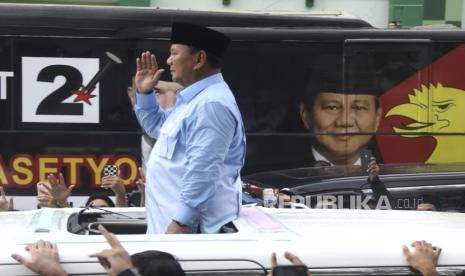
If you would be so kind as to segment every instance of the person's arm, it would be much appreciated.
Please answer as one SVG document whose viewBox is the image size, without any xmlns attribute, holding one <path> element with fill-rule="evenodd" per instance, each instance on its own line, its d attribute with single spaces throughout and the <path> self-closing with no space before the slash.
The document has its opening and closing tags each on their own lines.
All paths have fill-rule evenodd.
<svg viewBox="0 0 465 276">
<path fill-rule="evenodd" d="M 127 201 L 126 198 L 126 192 L 123 181 L 120 176 L 104 176 L 102 179 L 102 188 L 109 189 L 111 189 L 115 194 L 115 206 L 118 207 L 128 207 Z"/>
<path fill-rule="evenodd" d="M 437 265 L 439 256 L 441 252 L 441 248 L 439 247 L 433 246 L 425 241 L 416 241 L 412 243 L 412 247 L 414 248 L 414 252 L 412 253 L 407 246 L 403 246 L 403 252 L 407 262 L 414 269 L 421 273 L 425 276 L 437 276 L 438 274 L 436 270 Z"/>
<path fill-rule="evenodd" d="M 160 106 L 153 93 L 153 89 L 158 83 L 161 76 L 164 71 L 163 69 L 159 69 L 158 66 L 155 55 L 149 52 L 145 52 L 136 60 L 137 70 L 135 78 L 136 92 L 136 103 L 134 107 L 134 110 L 139 123 L 149 136 L 156 139 L 158 136 L 158 132 L 161 126 L 166 119 L 166 114 Z"/>
<path fill-rule="evenodd" d="M 36 244 L 31 244 L 26 246 L 26 251 L 30 252 L 31 256 L 30 258 L 26 258 L 18 254 L 12 254 L 11 257 L 20 263 L 24 265 L 32 271 L 41 275 L 54 276 L 63 276 L 67 275 L 66 271 L 64 270 L 59 261 L 59 257 L 58 250 L 55 244 L 53 244 L 48 241 L 39 240 Z"/>
<path fill-rule="evenodd" d="M 179 204 L 174 216 L 173 221 L 168 228 L 167 233 L 172 233 L 171 230 L 179 231 L 184 230 L 178 227 L 179 223 L 183 225 L 192 226 L 194 220 L 198 215 L 200 210 L 215 194 L 220 175 L 220 167 L 223 163 L 228 152 L 230 144 L 236 131 L 236 120 L 230 111 L 224 106 L 218 103 L 208 103 L 201 108 L 195 117 L 188 121 L 186 125 L 186 141 L 187 171 L 182 179 L 182 186 Z M 170 230 L 170 226 L 175 227 Z"/>
<path fill-rule="evenodd" d="M 160 128 L 166 119 L 167 117 L 167 113 L 160 106 L 153 93 L 149 94 L 142 94 L 136 93 L 137 103 L 134 107 L 134 111 L 140 125 L 149 136 L 156 139 L 158 138 Z"/>
<path fill-rule="evenodd" d="M 393 209 L 395 209 L 395 202 L 392 196 L 388 190 L 386 188 L 383 182 L 379 179 L 378 174 L 379 176 L 379 167 L 376 161 L 375 157 L 371 157 L 371 160 L 369 164 L 367 172 L 368 172 L 368 177 L 367 181 L 372 189 L 373 195 L 374 200 L 378 203 L 378 202 L 382 196 L 386 197 L 390 204 Z"/>
</svg>

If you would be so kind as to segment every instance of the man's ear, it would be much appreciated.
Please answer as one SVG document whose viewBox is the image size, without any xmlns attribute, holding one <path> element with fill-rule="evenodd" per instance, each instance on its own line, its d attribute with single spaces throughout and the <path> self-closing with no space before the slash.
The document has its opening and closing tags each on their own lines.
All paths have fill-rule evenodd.
<svg viewBox="0 0 465 276">
<path fill-rule="evenodd" d="M 299 106 L 299 111 L 301 119 L 304 125 L 307 129 L 310 129 L 311 127 L 310 118 L 309 114 L 310 115 L 306 109 L 304 104 L 302 103 L 300 103 Z"/>
<path fill-rule="evenodd" d="M 194 67 L 194 69 L 198 70 L 199 69 L 203 67 L 206 64 L 207 60 L 207 53 L 203 50 L 199 50 L 196 57 L 196 63 Z"/>
</svg>

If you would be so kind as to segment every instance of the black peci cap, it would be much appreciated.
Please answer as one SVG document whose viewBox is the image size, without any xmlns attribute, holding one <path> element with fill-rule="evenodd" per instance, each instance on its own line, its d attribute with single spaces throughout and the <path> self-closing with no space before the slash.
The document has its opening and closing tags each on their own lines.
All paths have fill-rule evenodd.
<svg viewBox="0 0 465 276">
<path fill-rule="evenodd" d="M 171 44 L 181 44 L 195 47 L 195 48 L 209 52 L 221 58 L 225 52 L 231 40 L 225 35 L 221 33 L 211 29 L 201 26 L 188 23 L 178 23 L 174 22 L 172 26 Z"/>
<path fill-rule="evenodd" d="M 367 55 L 348 55 L 344 58 L 342 54 L 324 54 L 319 56 L 312 62 L 310 74 L 308 78 L 306 87 L 301 99 L 308 109 L 313 105 L 313 102 L 318 94 L 323 93 L 354 94 L 357 95 L 373 95 L 378 96 L 380 91 L 374 67 L 373 59 Z M 344 76 L 345 78 L 345 90 L 344 87 Z M 344 74 L 344 69 L 346 73 Z"/>
<path fill-rule="evenodd" d="M 370 56 L 362 55 L 347 55 L 344 60 L 343 55 L 331 54 L 318 56 L 313 63 L 310 77 L 308 83 L 308 88 L 312 89 L 314 93 L 344 93 L 343 86 L 343 73 L 345 69 L 345 94 L 362 94 L 377 95 L 379 92 L 379 88 L 375 72 L 373 61 Z"/>
</svg>

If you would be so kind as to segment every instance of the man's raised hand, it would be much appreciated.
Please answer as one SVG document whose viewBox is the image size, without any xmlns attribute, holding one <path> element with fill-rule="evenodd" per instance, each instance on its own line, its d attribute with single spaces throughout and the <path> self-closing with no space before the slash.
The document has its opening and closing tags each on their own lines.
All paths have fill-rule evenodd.
<svg viewBox="0 0 465 276">
<path fill-rule="evenodd" d="M 141 57 L 136 59 L 137 70 L 135 78 L 135 84 L 138 91 L 143 94 L 147 94 L 154 89 L 161 77 L 165 69 L 159 69 L 156 59 L 155 55 L 148 51 L 143 53 L 142 53 Z"/>
</svg>

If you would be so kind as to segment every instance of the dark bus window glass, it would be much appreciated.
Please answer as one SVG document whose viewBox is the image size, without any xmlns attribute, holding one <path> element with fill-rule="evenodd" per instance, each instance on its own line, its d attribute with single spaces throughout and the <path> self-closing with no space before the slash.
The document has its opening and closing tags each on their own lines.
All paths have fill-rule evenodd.
<svg viewBox="0 0 465 276">
<path fill-rule="evenodd" d="M 243 169 L 242 174 L 264 170 L 292 168 L 309 166 L 311 159 L 311 134 L 304 124 L 300 115 L 299 106 L 306 92 L 306 86 L 310 79 L 314 60 L 325 53 L 340 52 L 340 44 L 335 42 L 321 43 L 299 42 L 251 42 L 235 41 L 231 45 L 224 59 L 223 72 L 225 78 L 234 93 L 242 115 L 247 134 L 247 166 Z"/>
<path fill-rule="evenodd" d="M 413 75 L 418 71 L 428 66 L 431 62 L 433 58 L 433 45 L 431 41 L 427 40 L 416 41 L 402 40 L 361 40 L 347 40 L 344 44 L 344 52 L 346 61 L 344 69 L 345 69 L 346 89 L 349 93 L 353 88 L 354 83 L 362 81 L 356 78 L 362 76 L 359 71 L 367 68 L 354 68 L 357 70 L 350 70 L 354 60 L 361 59 L 370 63 L 370 67 L 374 70 L 374 80 L 379 90 L 377 91 L 379 96 Z M 430 75 L 426 74 L 417 79 L 419 86 L 423 83 L 429 82 Z"/>
<path fill-rule="evenodd" d="M 287 133 L 306 132 L 299 115 L 299 103 L 308 80 L 313 59 L 325 52 L 335 51 L 338 47 L 336 43 L 271 42 L 256 43 L 252 42 L 233 42 L 225 57 L 223 69 L 225 78 L 235 94 L 239 106 L 241 110 L 246 130 L 249 134 L 268 133 Z"/>
<path fill-rule="evenodd" d="M 0 130 L 10 129 L 11 115 L 10 117 L 11 111 L 12 93 L 13 89 L 12 85 L 14 76 L 12 71 L 11 60 L 11 40 L 2 38 L 0 40 L 0 99 Z"/>
</svg>

